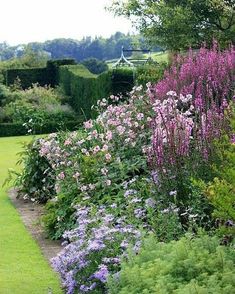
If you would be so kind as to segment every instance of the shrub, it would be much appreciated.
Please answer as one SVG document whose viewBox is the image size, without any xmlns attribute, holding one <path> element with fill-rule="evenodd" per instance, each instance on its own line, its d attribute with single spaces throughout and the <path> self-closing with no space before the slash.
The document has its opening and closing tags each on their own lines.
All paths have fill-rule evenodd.
<svg viewBox="0 0 235 294">
<path fill-rule="evenodd" d="M 145 240 L 143 247 L 138 255 L 130 255 L 128 262 L 122 262 L 122 269 L 117 277 L 110 278 L 109 283 L 109 293 L 118 293 L 122 294 L 129 293 L 160 293 L 228 293 L 232 293 L 235 286 L 235 272 L 234 268 L 235 258 L 235 254 L 233 248 L 225 248 L 218 245 L 218 239 L 205 236 L 194 238 L 188 236 L 179 240 L 168 243 L 158 243 L 152 238 Z"/>
<path fill-rule="evenodd" d="M 6 104 L 3 109 L 7 118 L 9 122 L 18 123 L 26 123 L 31 120 L 35 126 L 42 126 L 48 122 L 53 122 L 58 124 L 63 122 L 75 120 L 76 118 L 75 114 L 72 110 L 68 105 L 61 105 L 61 101 L 62 99 L 54 89 L 47 87 L 41 87 L 36 84 L 33 87 L 26 90 L 16 90 L 11 92 L 11 96 L 14 100 Z"/>
<path fill-rule="evenodd" d="M 181 94 L 178 98 L 176 92 L 170 91 L 167 98 L 162 101 L 158 99 L 153 103 L 153 109 L 155 113 L 155 117 L 151 123 L 153 131 L 151 146 L 149 149 L 149 163 L 151 167 L 157 175 L 160 185 L 159 189 L 168 196 L 175 194 L 175 200 L 183 204 L 187 200 L 189 192 L 188 187 L 188 183 L 191 177 L 201 177 L 206 180 L 213 179 L 213 173 L 210 164 L 214 159 L 214 154 L 213 141 L 228 130 L 229 122 L 226 116 L 224 116 L 224 112 L 228 105 L 225 100 L 222 107 L 217 107 L 213 104 L 209 110 L 195 107 L 192 102 L 192 98 L 191 94 L 184 96 Z"/>
<path fill-rule="evenodd" d="M 214 163 L 213 168 L 215 171 L 216 177 L 211 181 L 209 183 L 201 182 L 202 187 L 207 198 L 214 208 L 213 215 L 216 219 L 219 227 L 219 234 L 222 235 L 226 234 L 227 237 L 225 239 L 230 239 L 234 238 L 235 234 L 235 197 L 234 199 L 235 191 L 235 146 L 234 142 L 235 122 L 235 109 L 233 108 L 232 116 L 230 117 L 231 121 L 231 126 L 230 133 L 223 136 L 215 142 Z"/>
<path fill-rule="evenodd" d="M 53 87 L 59 84 L 59 70 L 60 66 L 67 65 L 75 65 L 76 63 L 77 62 L 73 59 L 66 58 L 64 59 L 51 60 L 47 61 L 47 73 L 49 78 L 49 82 L 48 85 L 50 85 Z"/>
<path fill-rule="evenodd" d="M 137 67 L 135 75 L 135 82 L 137 85 L 141 85 L 145 87 L 147 83 L 151 83 L 154 84 L 156 83 L 163 78 L 164 72 L 168 66 L 167 63 L 151 63 L 141 66 Z"/>
<path fill-rule="evenodd" d="M 49 121 L 45 122 L 41 125 L 36 124 L 32 121 L 28 122 L 27 123 L 23 125 L 22 123 L 0 123 L 0 137 L 18 136 L 32 134 L 47 134 L 56 132 L 64 130 L 70 131 L 74 131 L 78 129 L 81 126 L 82 122 L 81 120 L 72 120 L 74 121 L 57 122 Z"/>
<path fill-rule="evenodd" d="M 105 61 L 102 61 L 95 58 L 89 58 L 84 60 L 83 59 L 82 63 L 91 73 L 96 74 L 100 74 L 108 70 L 108 66 Z"/>
<path fill-rule="evenodd" d="M 28 144 L 24 146 L 24 150 L 21 154 L 21 158 L 18 164 L 23 164 L 24 168 L 20 176 L 17 177 L 15 183 L 17 186 L 19 191 L 19 195 L 25 199 L 29 199 L 40 203 L 44 203 L 50 198 L 55 195 L 54 185 L 55 183 L 55 174 L 52 168 L 49 163 L 44 157 L 40 156 L 39 146 L 40 138 L 39 140 L 33 141 Z"/>
</svg>

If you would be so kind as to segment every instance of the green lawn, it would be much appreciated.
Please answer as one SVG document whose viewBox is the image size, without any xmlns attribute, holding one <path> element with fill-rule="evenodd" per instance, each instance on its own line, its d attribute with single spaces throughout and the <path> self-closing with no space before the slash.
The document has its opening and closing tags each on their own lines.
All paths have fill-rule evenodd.
<svg viewBox="0 0 235 294">
<path fill-rule="evenodd" d="M 167 62 L 168 64 L 168 53 L 167 51 L 165 52 L 152 52 L 151 54 L 151 58 L 155 61 L 160 63 L 163 62 Z M 119 59 L 114 59 L 112 60 L 107 60 L 106 62 L 108 65 L 109 69 L 112 69 L 113 64 Z M 147 54 L 143 54 L 143 58 L 147 58 L 150 56 Z M 130 58 L 129 56 L 128 58 Z"/>
<path fill-rule="evenodd" d="M 17 212 L 8 198 L 6 193 L 7 187 L 1 187 L 7 175 L 8 168 L 14 168 L 17 160 L 17 156 L 16 153 L 20 151 L 21 147 L 20 142 L 25 141 L 29 141 L 30 137 L 11 137 L 9 138 L 0 138 L 0 294 L 47 294 L 49 288 L 52 289 L 52 294 L 62 293 L 58 276 L 54 273 L 45 259 L 36 243 L 26 230 Z"/>
</svg>

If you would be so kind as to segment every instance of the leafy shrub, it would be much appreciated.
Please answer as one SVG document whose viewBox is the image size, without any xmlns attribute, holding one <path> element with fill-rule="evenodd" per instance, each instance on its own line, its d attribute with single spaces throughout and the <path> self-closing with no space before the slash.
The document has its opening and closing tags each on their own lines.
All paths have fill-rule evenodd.
<svg viewBox="0 0 235 294">
<path fill-rule="evenodd" d="M 95 58 L 89 58 L 84 60 L 83 59 L 82 63 L 91 73 L 96 74 L 100 74 L 108 70 L 108 66 L 105 61 L 102 61 Z"/>
<path fill-rule="evenodd" d="M 29 199 L 40 203 L 44 203 L 50 198 L 55 195 L 54 185 L 55 181 L 55 174 L 52 168 L 48 162 L 44 157 L 40 156 L 39 146 L 40 138 L 39 140 L 33 141 L 25 146 L 24 150 L 21 154 L 21 158 L 18 163 L 24 165 L 24 169 L 20 176 L 17 177 L 15 183 L 17 185 L 19 192 L 19 196 L 24 197 L 24 199 Z"/>
<path fill-rule="evenodd" d="M 129 293 L 160 293 L 226 293 L 228 294 L 233 293 L 235 285 L 235 272 L 234 268 L 235 258 L 235 254 L 233 248 L 225 248 L 218 245 L 218 239 L 205 236 L 194 238 L 188 236 L 179 240 L 168 243 L 157 243 L 154 238 L 146 239 L 143 246 L 138 255 L 130 255 L 128 262 L 122 262 L 122 269 L 117 277 L 110 278 L 109 283 L 109 293 L 118 293 L 122 294 Z"/>
<path fill-rule="evenodd" d="M 168 63 L 150 63 L 152 64 L 148 64 L 141 66 L 137 67 L 135 75 L 135 82 L 137 85 L 141 85 L 145 87 L 147 83 L 151 83 L 154 84 L 156 83 L 163 78 L 164 73 L 168 65 L 166 64 Z"/>
<path fill-rule="evenodd" d="M 213 180 L 208 183 L 204 182 L 201 182 L 202 188 L 206 196 L 213 207 L 214 208 L 213 215 L 217 220 L 217 224 L 219 225 L 219 229 L 218 233 L 226 234 L 231 239 L 235 237 L 235 197 L 234 199 L 235 191 L 235 144 L 234 138 L 235 126 L 235 113 L 234 104 L 233 107 L 232 116 L 230 116 L 231 122 L 231 126 L 230 133 L 223 136 L 218 140 L 215 143 L 214 161 L 213 168 L 215 171 L 216 176 Z"/>
<path fill-rule="evenodd" d="M 19 123 L 23 124 L 32 121 L 35 126 L 42 126 L 51 121 L 58 124 L 63 122 L 75 120 L 75 114 L 69 106 L 61 104 L 61 98 L 54 89 L 47 87 L 41 87 L 36 84 L 33 87 L 26 90 L 16 90 L 13 92 L 11 92 L 11 97 L 14 97 L 13 101 L 9 102 L 2 108 L 5 113 L 6 119 L 8 119 L 8 122 Z"/>
<path fill-rule="evenodd" d="M 73 131 L 77 130 L 83 122 L 80 120 L 73 121 L 75 120 L 71 121 L 59 122 L 48 121 L 43 123 L 43 125 L 36 125 L 34 121 L 30 121 L 23 125 L 22 123 L 0 123 L 0 137 L 17 136 L 32 134 L 47 134 L 64 130 Z"/>
<path fill-rule="evenodd" d="M 49 77 L 47 73 L 47 67 L 43 68 L 35 68 L 15 69 L 8 69 L 6 72 L 6 76 L 5 78 L 7 87 L 13 84 L 18 77 L 20 79 L 23 90 L 24 89 L 31 87 L 33 83 L 34 84 L 37 83 L 42 86 L 48 85 L 50 84 L 49 79 Z"/>
</svg>

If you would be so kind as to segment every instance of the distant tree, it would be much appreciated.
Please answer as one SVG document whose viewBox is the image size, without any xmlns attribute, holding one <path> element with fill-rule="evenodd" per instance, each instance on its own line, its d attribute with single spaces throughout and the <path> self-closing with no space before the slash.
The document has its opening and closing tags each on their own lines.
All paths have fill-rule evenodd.
<svg viewBox="0 0 235 294">
<path fill-rule="evenodd" d="M 152 43 L 175 50 L 183 48 L 188 48 L 189 46 L 196 47 L 200 46 L 203 41 L 210 43 L 215 37 L 221 44 L 225 45 L 231 42 L 235 44 L 235 0 L 124 0 L 118 1 L 114 0 L 109 9 L 117 15 L 121 15 L 132 19 L 135 25 L 145 37 L 149 39 Z"/>
<path fill-rule="evenodd" d="M 140 35 L 136 35 L 124 34 L 120 32 L 117 32 L 108 38 L 99 37 L 93 38 L 88 36 L 79 41 L 78 40 L 61 38 L 48 41 L 43 43 L 37 42 L 28 43 L 27 47 L 31 48 L 33 51 L 39 55 L 43 55 L 44 52 L 50 53 L 52 59 L 72 58 L 79 62 L 88 58 L 96 58 L 100 60 L 106 60 L 119 58 L 121 53 L 122 45 L 127 49 L 134 47 L 135 48 L 137 43 L 139 48 L 146 48 L 146 42 L 144 38 Z M 7 45 L 3 43 L 2 46 L 0 43 L 0 55 L 4 61 L 5 60 L 16 56 L 20 57 L 24 55 L 24 51 L 20 52 L 16 50 L 18 49 L 23 46 L 15 46 L 13 47 Z M 25 48 L 25 44 L 23 47 Z"/>
<path fill-rule="evenodd" d="M 89 71 L 93 73 L 94 74 L 99 74 L 103 72 L 108 70 L 108 65 L 103 61 L 101 61 L 95 58 L 87 58 L 89 59 L 85 59 L 82 63 L 83 65 L 89 69 Z"/>
</svg>

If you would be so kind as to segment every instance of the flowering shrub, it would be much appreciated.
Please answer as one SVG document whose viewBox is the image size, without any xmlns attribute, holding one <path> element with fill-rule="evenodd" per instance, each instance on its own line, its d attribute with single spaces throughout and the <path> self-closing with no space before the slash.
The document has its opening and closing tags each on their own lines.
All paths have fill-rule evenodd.
<svg viewBox="0 0 235 294">
<path fill-rule="evenodd" d="M 148 149 L 149 159 L 149 164 L 159 178 L 158 183 L 159 187 L 167 188 L 169 193 L 171 189 L 175 190 L 175 194 L 178 193 L 179 200 L 184 200 L 183 198 L 188 196 L 188 190 L 184 191 L 183 182 L 194 175 L 199 176 L 204 164 L 208 169 L 208 161 L 213 155 L 213 141 L 221 136 L 228 126 L 228 120 L 224 113 L 225 109 L 228 109 L 228 105 L 225 99 L 220 108 L 213 104 L 207 111 L 193 105 L 191 93 L 185 96 L 181 95 L 177 96 L 176 92 L 171 91 L 166 94 L 168 98 L 163 100 L 156 99 L 152 106 L 155 113 L 155 117 L 151 123 L 153 131 L 152 138 L 152 146 Z M 168 181 L 167 185 L 163 185 L 163 181 Z"/>
<path fill-rule="evenodd" d="M 15 186 L 18 186 L 19 195 L 25 199 L 29 199 L 36 202 L 41 203 L 45 203 L 51 198 L 55 196 L 55 181 L 56 179 L 54 171 L 47 160 L 43 157 L 41 157 L 40 151 L 40 145 L 38 140 L 35 140 L 26 145 L 24 150 L 21 154 L 21 158 L 18 164 L 24 164 L 24 168 L 21 174 L 16 173 L 18 176 L 15 181 Z"/>
<path fill-rule="evenodd" d="M 93 208 L 79 205 L 76 208 L 77 226 L 74 230 L 65 232 L 63 237 L 70 242 L 52 262 L 54 267 L 60 274 L 62 278 L 63 284 L 66 289 L 66 293 L 70 294 L 75 293 L 84 293 L 88 292 L 97 293 L 105 293 L 105 284 L 109 275 L 118 271 L 121 258 L 126 248 L 132 243 L 134 250 L 139 250 L 141 233 L 131 224 L 126 224 L 123 217 L 115 218 L 113 214 L 106 212 L 104 205 L 97 210 Z"/>
<path fill-rule="evenodd" d="M 34 144 L 37 159 L 33 172 L 42 159 L 45 166 L 42 176 L 49 172 L 46 184 L 35 186 L 39 196 L 42 190 L 43 201 L 48 200 L 44 220 L 45 226 L 50 237 L 56 239 L 63 237 L 66 241 L 65 248 L 53 261 L 53 265 L 60 274 L 67 293 L 88 292 L 104 294 L 107 290 L 107 277 L 118 272 L 120 268 L 120 258 L 124 257 L 127 244 L 139 250 L 140 232 L 153 232 L 159 240 L 164 242 L 180 238 L 189 227 L 196 232 L 199 226 L 210 229 L 213 224 L 211 215 L 218 202 L 209 197 L 205 197 L 205 186 L 219 173 L 215 166 L 221 159 L 215 153 L 215 140 L 229 133 L 229 121 L 231 107 L 228 101 L 234 85 L 233 49 L 224 53 L 214 50 L 201 49 L 198 56 L 185 57 L 183 64 L 172 71 L 183 80 L 176 92 L 167 87 L 171 81 L 174 89 L 173 75 L 169 75 L 155 86 L 148 84 L 146 93 L 141 87 L 135 87 L 128 98 L 122 98 L 115 96 L 100 100 L 95 107 L 99 115 L 96 120 L 85 121 L 83 129 L 76 132 L 51 134 L 46 138 L 40 139 Z M 218 57 L 224 80 L 220 76 L 216 82 L 217 69 L 212 66 Z M 32 187 L 34 180 L 28 182 L 21 177 L 22 192 L 25 184 Z M 52 190 L 45 196 L 43 189 L 52 182 Z M 220 192 L 214 180 L 213 191 Z M 184 75 L 185 71 L 190 73 L 188 81 Z M 28 197 L 34 197 L 29 188 Z M 192 289 L 190 283 L 184 290 Z M 235 141 L 232 135 L 230 145 Z M 198 68 L 202 63 L 202 73 Z M 225 206 L 219 209 L 224 210 Z"/>
</svg>

